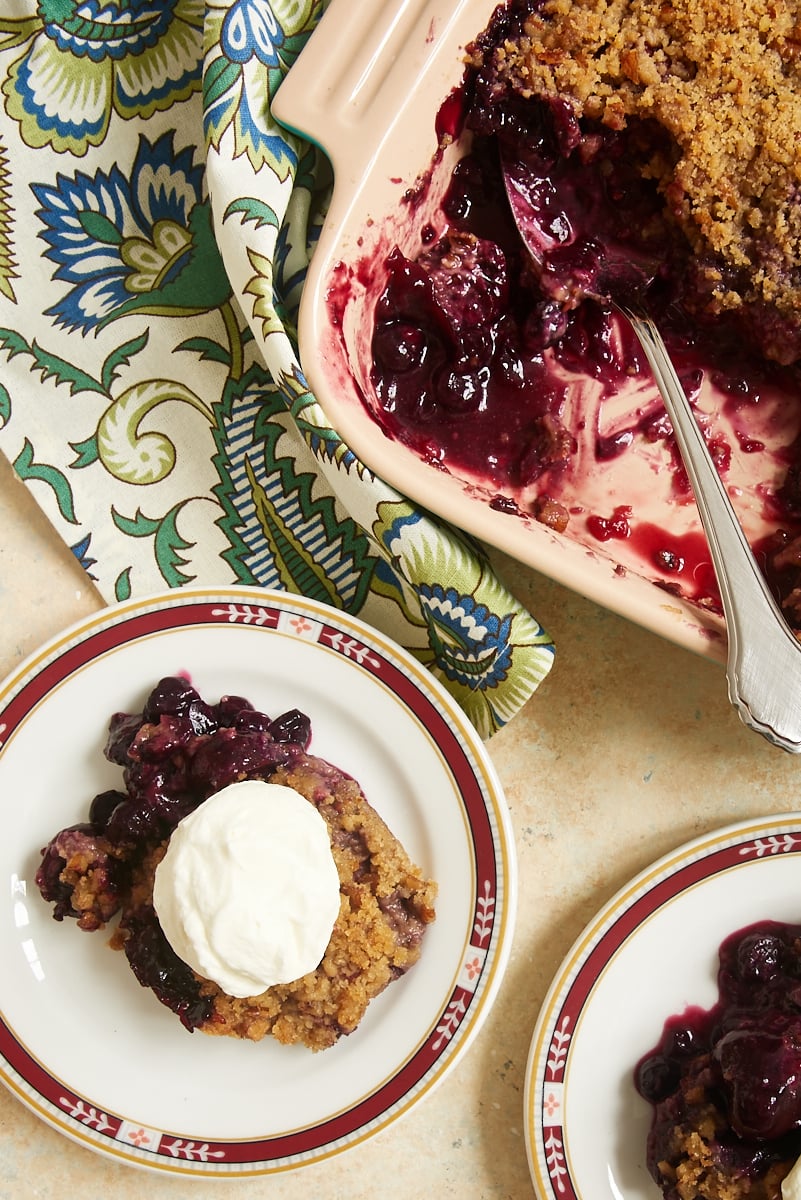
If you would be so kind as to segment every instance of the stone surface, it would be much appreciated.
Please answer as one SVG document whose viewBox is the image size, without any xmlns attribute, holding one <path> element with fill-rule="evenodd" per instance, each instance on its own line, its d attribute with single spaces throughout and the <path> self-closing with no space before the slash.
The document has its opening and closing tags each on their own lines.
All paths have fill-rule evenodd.
<svg viewBox="0 0 801 1200">
<path fill-rule="evenodd" d="M 552 673 L 526 707 L 489 745 L 512 811 L 520 871 L 519 909 L 512 957 L 495 1006 L 468 1054 L 432 1095 L 384 1132 L 339 1156 L 297 1172 L 230 1183 L 149 1175 L 91 1153 L 46 1127 L 8 1091 L 0 1087 L 0 1200 L 38 1200 L 55 1196 L 139 1200 L 144 1185 L 153 1200 L 215 1200 L 269 1196 L 275 1200 L 368 1200 L 431 1196 L 475 1200 L 522 1200 L 533 1194 L 526 1156 L 522 1106 L 528 1048 L 537 1013 L 553 974 L 587 921 L 632 875 L 687 839 L 742 818 L 796 809 L 800 761 L 773 748 L 743 727 L 727 701 L 723 669 L 670 645 L 496 553 L 497 570 L 555 638 L 558 656 Z M 101 605 L 81 568 L 55 536 L 38 506 L 0 459 L 0 674 L 4 674 L 48 637 Z M 654 1014 L 655 1031 L 666 1014 Z"/>
</svg>

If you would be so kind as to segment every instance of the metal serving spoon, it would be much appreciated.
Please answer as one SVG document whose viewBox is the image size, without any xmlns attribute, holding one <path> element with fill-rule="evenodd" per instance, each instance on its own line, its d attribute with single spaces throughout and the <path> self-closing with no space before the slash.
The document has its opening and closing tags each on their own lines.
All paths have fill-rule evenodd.
<svg viewBox="0 0 801 1200">
<path fill-rule="evenodd" d="M 612 305 L 628 319 L 653 370 L 693 491 L 709 547 L 721 595 L 728 640 L 727 675 L 729 698 L 745 725 L 787 751 L 801 753 L 801 642 L 792 634 L 758 566 L 709 451 L 659 331 L 644 307 L 642 298 L 649 280 L 641 266 L 618 257 L 613 248 L 602 270 L 585 281 L 579 276 L 568 283 L 574 298 L 582 294 Z M 565 230 L 549 229 L 531 186 L 530 168 L 511 159 L 502 163 L 505 186 L 515 224 L 540 276 L 545 280 L 547 256 Z"/>
</svg>

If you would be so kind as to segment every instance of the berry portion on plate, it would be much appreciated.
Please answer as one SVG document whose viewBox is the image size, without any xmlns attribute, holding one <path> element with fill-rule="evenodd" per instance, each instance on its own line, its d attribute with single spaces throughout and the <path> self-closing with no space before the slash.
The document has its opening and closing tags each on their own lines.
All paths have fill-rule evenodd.
<svg viewBox="0 0 801 1200">
<path fill-rule="evenodd" d="M 781 1184 L 801 1155 L 801 926 L 765 920 L 729 936 L 719 950 L 718 1001 L 711 1010 L 692 1008 L 667 1020 L 659 1043 L 636 1065 L 635 1084 L 640 1095 L 654 1107 L 647 1147 L 647 1167 L 668 1200 L 781 1200 Z"/>
<path fill-rule="evenodd" d="M 414 864 L 350 775 L 308 752 L 311 739 L 310 718 L 296 709 L 271 719 L 242 697 L 227 696 L 209 705 L 184 678 L 167 677 L 154 686 L 140 714 L 117 713 L 111 718 L 105 756 L 123 769 L 122 789 L 103 792 L 91 802 L 87 820 L 57 832 L 44 849 L 36 881 L 56 920 L 72 917 L 84 931 L 100 930 L 119 913 L 111 945 L 123 949 L 136 979 L 177 1015 L 186 1029 L 255 1040 L 269 1034 L 284 1043 L 302 1042 L 313 1049 L 326 1048 L 357 1027 L 372 999 L 418 960 L 426 927 L 434 918 L 436 887 Z M 339 913 L 321 963 L 298 980 L 275 985 L 254 997 L 233 997 L 191 968 L 175 953 L 161 927 L 153 901 L 153 880 L 176 826 L 212 796 L 242 780 L 260 780 L 291 788 L 315 807 L 325 823 L 340 884 Z"/>
</svg>

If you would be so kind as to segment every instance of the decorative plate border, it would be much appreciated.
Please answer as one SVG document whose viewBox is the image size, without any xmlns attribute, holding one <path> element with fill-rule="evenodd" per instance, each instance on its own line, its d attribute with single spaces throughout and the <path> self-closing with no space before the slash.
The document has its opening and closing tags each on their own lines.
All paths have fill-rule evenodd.
<svg viewBox="0 0 801 1200">
<path fill-rule="evenodd" d="M 530 1046 L 524 1100 L 527 1150 L 532 1178 L 541 1200 L 588 1200 L 576 1187 L 567 1161 L 565 1127 L 565 1090 L 574 1033 L 602 975 L 616 954 L 644 921 L 694 885 L 752 861 L 785 855 L 801 854 L 801 814 L 782 813 L 775 817 L 740 822 L 685 844 L 638 875 L 605 905 L 577 939 L 556 974 L 540 1011 Z"/>
<path fill-rule="evenodd" d="M 364 1099 L 329 1120 L 284 1135 L 249 1139 L 196 1140 L 130 1123 L 123 1114 L 103 1111 L 92 1099 L 67 1089 L 18 1041 L 0 1009 L 0 1078 L 29 1108 L 60 1131 L 100 1152 L 161 1170 L 228 1177 L 276 1172 L 320 1160 L 365 1139 L 404 1113 L 435 1086 L 472 1041 L 493 1002 L 508 959 L 516 904 L 516 865 L 509 813 L 493 768 L 475 730 L 450 695 L 411 654 L 359 620 L 300 596 L 235 586 L 224 589 L 186 589 L 123 604 L 74 625 L 27 660 L 0 686 L 0 776 L 2 772 L 2 749 L 31 710 L 73 672 L 115 648 L 152 635 L 189 626 L 243 624 L 312 641 L 346 657 L 392 690 L 430 733 L 450 771 L 463 804 L 473 841 L 476 898 L 470 938 L 456 983 L 425 1041 L 389 1080 Z"/>
</svg>

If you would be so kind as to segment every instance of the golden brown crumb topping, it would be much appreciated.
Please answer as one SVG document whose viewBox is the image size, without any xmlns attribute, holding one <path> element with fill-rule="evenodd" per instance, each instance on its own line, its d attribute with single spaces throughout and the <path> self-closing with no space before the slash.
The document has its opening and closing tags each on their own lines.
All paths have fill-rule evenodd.
<svg viewBox="0 0 801 1200">
<path fill-rule="evenodd" d="M 340 879 L 340 910 L 325 953 L 318 967 L 291 983 L 274 985 L 256 997 L 233 998 L 214 983 L 197 976 L 202 996 L 211 1000 L 211 1016 L 197 1027 L 205 1033 L 259 1041 L 269 1034 L 284 1044 L 302 1042 L 314 1050 L 326 1049 L 358 1026 L 372 1000 L 420 959 L 422 934 L 435 917 L 436 883 L 426 878 L 366 799 L 358 782 L 324 761 L 311 755 L 301 755 L 291 768 L 279 767 L 271 776 L 271 782 L 289 785 L 314 804 L 330 829 L 332 853 Z M 167 841 L 150 850 L 136 867 L 125 910 L 133 913 L 151 906 L 155 870 L 166 851 Z M 124 911 L 122 929 L 110 941 L 115 948 L 124 948 L 127 935 Z"/>
<path fill-rule="evenodd" d="M 801 318 L 801 71 L 801 2 L 792 0 L 547 0 L 525 22 L 523 38 L 495 49 L 495 69 L 524 95 L 560 96 L 570 100 L 578 113 L 618 130 L 632 117 L 656 119 L 672 135 L 678 156 L 675 164 L 655 155 L 647 169 L 658 182 L 668 206 L 682 226 L 696 254 L 717 257 L 724 271 L 709 265 L 707 272 L 717 310 L 735 308 L 744 303 L 767 303 L 791 321 Z M 729 285 L 724 267 L 749 272 L 749 290 Z"/>
</svg>

